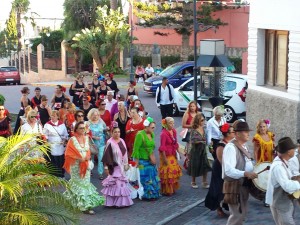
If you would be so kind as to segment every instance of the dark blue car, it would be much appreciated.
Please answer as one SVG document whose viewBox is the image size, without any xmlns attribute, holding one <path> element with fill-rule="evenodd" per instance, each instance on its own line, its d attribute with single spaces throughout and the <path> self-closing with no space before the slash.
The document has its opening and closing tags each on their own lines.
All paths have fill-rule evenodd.
<svg viewBox="0 0 300 225">
<path fill-rule="evenodd" d="M 167 77 L 169 82 L 174 88 L 178 87 L 187 80 L 191 78 L 193 75 L 193 70 L 194 62 L 192 61 L 186 61 L 182 62 L 179 62 L 167 67 L 167 68 L 162 71 L 158 76 L 153 76 L 146 80 L 143 87 L 144 91 L 155 96 L 156 90 L 161 84 L 162 83 L 162 79 L 163 77 Z"/>
</svg>

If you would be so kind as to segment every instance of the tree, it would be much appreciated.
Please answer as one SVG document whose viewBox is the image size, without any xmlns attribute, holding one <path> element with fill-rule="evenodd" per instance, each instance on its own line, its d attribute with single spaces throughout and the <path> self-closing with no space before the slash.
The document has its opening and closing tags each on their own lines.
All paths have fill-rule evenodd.
<svg viewBox="0 0 300 225">
<path fill-rule="evenodd" d="M 9 51 L 14 50 L 15 50 L 15 47 L 13 46 L 17 45 L 18 41 L 17 32 L 17 21 L 15 11 L 12 9 L 11 9 L 9 17 L 7 21 L 6 22 L 6 26 L 5 30 L 8 41 L 8 45 L 7 47 Z"/>
<path fill-rule="evenodd" d="M 97 17 L 95 27 L 87 28 L 82 30 L 81 33 L 76 34 L 73 40 L 76 42 L 71 46 L 80 48 L 81 50 L 85 49 L 91 54 L 97 65 L 99 69 L 100 69 L 114 58 L 116 49 L 121 49 L 128 45 L 130 41 L 129 38 L 129 26 L 127 22 L 126 18 L 121 12 L 119 7 L 116 11 L 110 9 L 109 11 L 107 6 L 97 7 Z"/>
<path fill-rule="evenodd" d="M 22 45 L 22 39 L 21 22 L 21 17 L 22 15 L 27 13 L 29 8 L 30 2 L 29 0 L 14 0 L 12 4 L 12 8 L 15 10 L 17 17 L 17 23 L 16 25 L 17 29 L 18 47 L 18 51 L 21 51 Z"/>
<path fill-rule="evenodd" d="M 42 36 L 31 40 L 32 45 L 31 49 L 35 52 L 37 51 L 37 46 L 42 43 L 42 38 L 44 41 L 44 49 L 48 51 L 62 52 L 61 51 L 61 43 L 64 39 L 63 34 L 64 36 L 64 34 L 63 30 L 57 30 L 49 32 L 50 35 L 48 37 L 45 32 L 42 32 L 38 35 Z"/>
<path fill-rule="evenodd" d="M 59 189 L 67 187 L 67 182 L 48 173 L 52 170 L 45 162 L 37 162 L 27 157 L 34 152 L 39 151 L 46 155 L 48 150 L 46 145 L 31 145 L 34 135 L 17 135 L 7 139 L 1 137 L 0 142 L 0 224 L 7 225 L 30 225 L 51 224 L 55 225 L 70 224 L 78 223 L 78 217 L 77 210 L 74 209 L 70 201 L 66 199 Z M 32 146 L 26 152 L 21 150 L 26 146 Z"/>
<path fill-rule="evenodd" d="M 136 16 L 142 19 L 142 22 L 137 23 L 139 26 L 148 27 L 171 28 L 170 27 L 174 29 L 176 33 L 182 36 L 182 46 L 181 57 L 183 60 L 187 60 L 189 51 L 189 38 L 193 31 L 193 13 L 192 2 L 183 1 L 185 2 L 175 2 L 167 3 L 165 2 L 160 4 L 154 3 L 135 2 L 134 7 L 136 8 L 135 13 Z M 213 18 L 212 13 L 223 8 L 218 5 L 204 4 L 198 8 L 197 13 L 197 19 L 198 23 L 204 26 L 214 26 L 217 28 L 221 25 L 226 25 L 219 18 L 215 19 Z M 159 32 L 155 32 L 156 36 L 157 35 L 167 36 L 168 34 Z"/>
</svg>

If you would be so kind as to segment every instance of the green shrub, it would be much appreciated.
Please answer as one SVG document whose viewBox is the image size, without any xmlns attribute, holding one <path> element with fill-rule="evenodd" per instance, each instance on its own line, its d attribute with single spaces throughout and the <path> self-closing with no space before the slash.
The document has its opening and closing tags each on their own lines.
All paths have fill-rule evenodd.
<svg viewBox="0 0 300 225">
<path fill-rule="evenodd" d="M 167 66 L 175 63 L 180 62 L 180 55 L 173 55 L 171 56 L 162 56 L 161 59 L 162 64 L 161 66 L 162 68 L 166 68 Z M 135 55 L 133 58 L 133 65 L 135 66 L 139 65 L 143 65 L 145 67 L 148 65 L 146 64 L 152 63 L 152 57 L 150 56 L 143 56 Z M 152 65 L 152 67 L 156 67 L 158 65 Z"/>
<path fill-rule="evenodd" d="M 235 69 L 235 73 L 242 73 L 242 58 L 236 57 L 228 57 L 230 62 L 234 65 Z"/>
</svg>

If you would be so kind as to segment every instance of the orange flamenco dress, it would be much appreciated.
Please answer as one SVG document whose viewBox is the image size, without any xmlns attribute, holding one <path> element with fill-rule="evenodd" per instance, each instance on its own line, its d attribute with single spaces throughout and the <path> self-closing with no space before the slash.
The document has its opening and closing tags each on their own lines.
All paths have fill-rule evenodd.
<svg viewBox="0 0 300 225">
<path fill-rule="evenodd" d="M 170 133 L 170 132 L 165 129 L 163 129 L 160 136 L 161 142 L 159 149 L 160 155 L 159 178 L 160 176 L 161 182 L 161 193 L 164 195 L 170 195 L 174 194 L 176 190 L 178 190 L 180 186 L 179 184 L 179 180 L 182 175 L 182 170 L 178 163 L 176 155 L 176 152 L 179 146 L 178 147 L 177 138 L 177 134 L 175 129 L 173 129 L 173 137 Z M 166 166 L 163 162 L 163 152 L 165 153 L 167 160 L 168 164 Z"/>
<path fill-rule="evenodd" d="M 269 137 L 269 141 L 265 141 L 261 136 L 261 135 L 257 133 L 253 138 L 253 143 L 259 146 L 259 148 L 257 154 L 257 163 L 264 162 L 272 162 L 274 157 L 273 155 L 274 145 L 274 139 L 275 135 L 271 132 L 267 132 L 267 133 Z"/>
</svg>

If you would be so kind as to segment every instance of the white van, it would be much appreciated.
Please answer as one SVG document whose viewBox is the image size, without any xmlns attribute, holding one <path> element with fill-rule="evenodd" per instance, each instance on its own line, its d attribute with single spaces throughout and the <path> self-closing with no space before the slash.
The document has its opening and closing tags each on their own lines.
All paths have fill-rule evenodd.
<svg viewBox="0 0 300 225">
<path fill-rule="evenodd" d="M 228 122 L 232 122 L 238 118 L 236 117 L 242 117 L 246 115 L 246 105 L 245 101 L 246 97 L 246 91 L 248 86 L 247 81 L 247 76 L 240 74 L 225 74 L 224 93 L 224 97 L 223 102 L 225 110 L 224 116 Z M 175 88 L 175 99 L 174 97 L 175 105 L 174 114 L 184 113 L 186 111 L 188 103 L 194 99 L 194 78 L 192 77 L 177 88 Z M 212 106 L 209 101 L 211 96 L 204 95 L 200 97 L 200 91 L 198 91 L 198 97 L 197 102 L 201 107 L 202 111 L 206 118 L 212 118 Z M 198 84 L 200 79 L 198 75 Z"/>
</svg>

